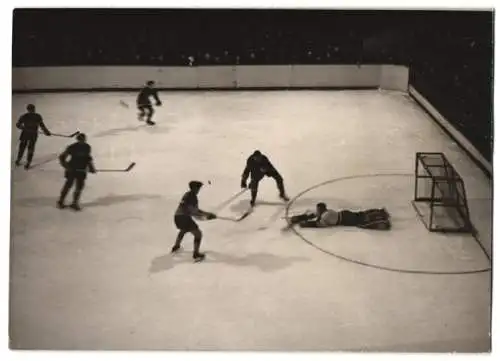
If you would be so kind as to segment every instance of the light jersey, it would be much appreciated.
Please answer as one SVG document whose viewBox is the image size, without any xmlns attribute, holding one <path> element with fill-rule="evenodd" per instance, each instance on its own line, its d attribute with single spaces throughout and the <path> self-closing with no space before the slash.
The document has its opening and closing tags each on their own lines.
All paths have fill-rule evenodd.
<svg viewBox="0 0 500 361">
<path fill-rule="evenodd" d="M 318 225 L 325 227 L 334 226 L 338 225 L 339 217 L 339 213 L 333 210 L 326 210 L 320 217 L 318 221 Z"/>
</svg>

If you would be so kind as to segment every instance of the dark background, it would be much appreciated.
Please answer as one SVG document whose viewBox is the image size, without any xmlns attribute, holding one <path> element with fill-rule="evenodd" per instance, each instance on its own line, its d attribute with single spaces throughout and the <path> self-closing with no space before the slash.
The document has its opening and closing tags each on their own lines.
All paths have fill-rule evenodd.
<svg viewBox="0 0 500 361">
<path fill-rule="evenodd" d="M 431 102 L 449 121 L 471 141 L 487 160 L 492 161 L 493 135 L 493 11 L 431 11 L 295 10 L 217 10 L 63 9 L 19 9 L 14 11 L 13 66 L 125 65 L 184 66 L 194 65 L 323 64 L 397 64 L 410 66 L 410 83 Z"/>
</svg>

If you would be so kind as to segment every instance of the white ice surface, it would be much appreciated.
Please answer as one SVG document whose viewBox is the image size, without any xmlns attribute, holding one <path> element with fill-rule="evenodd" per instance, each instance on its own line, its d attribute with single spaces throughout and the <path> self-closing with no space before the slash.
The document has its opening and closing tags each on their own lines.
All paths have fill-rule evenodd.
<svg viewBox="0 0 500 361">
<path fill-rule="evenodd" d="M 14 95 L 13 113 L 16 118 L 30 101 L 35 103 L 52 131 L 60 133 L 87 132 L 98 168 L 121 167 L 138 162 L 132 173 L 89 175 L 82 200 L 85 210 L 78 214 L 54 208 L 64 178 L 56 157 L 68 143 L 68 139 L 40 137 L 34 163 L 40 165 L 31 170 L 13 169 L 11 271 L 11 343 L 14 348 L 35 349 L 288 350 L 446 351 L 487 351 L 489 347 L 491 272 L 462 275 L 412 274 L 383 270 L 346 261 L 312 247 L 291 231 L 283 231 L 285 207 L 280 204 L 274 180 L 261 182 L 257 210 L 240 224 L 226 221 L 199 222 L 204 234 L 202 249 L 208 253 L 206 262 L 198 264 L 191 263 L 192 236 L 184 239 L 184 252 L 174 257 L 168 254 L 176 235 L 172 214 L 190 179 L 209 181 L 200 194 L 200 208 L 211 211 L 238 192 L 245 159 L 256 148 L 268 155 L 284 177 L 288 194 L 293 197 L 322 182 L 331 181 L 299 196 L 290 207 L 291 213 L 313 208 L 321 199 L 333 208 L 364 208 L 385 206 L 393 216 L 394 229 L 388 233 L 355 229 L 301 230 L 306 239 L 327 252 L 370 265 L 404 270 L 456 272 L 490 268 L 488 259 L 472 236 L 430 234 L 411 207 L 415 153 L 419 151 L 443 151 L 465 180 L 473 220 L 485 248 L 491 255 L 491 184 L 459 148 L 406 95 L 373 91 L 281 91 L 273 92 L 163 92 L 164 107 L 157 108 L 155 128 L 137 122 L 132 93 L 86 93 Z M 218 212 L 222 216 L 237 216 L 247 208 L 249 197 L 246 193 Z M 120 105 L 120 99 L 132 105 L 128 109 Z"/>
</svg>

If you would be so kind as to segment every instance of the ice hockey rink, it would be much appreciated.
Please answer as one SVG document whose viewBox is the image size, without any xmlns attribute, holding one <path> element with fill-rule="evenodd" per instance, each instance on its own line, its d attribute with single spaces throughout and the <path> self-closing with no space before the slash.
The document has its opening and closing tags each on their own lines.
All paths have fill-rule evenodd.
<svg viewBox="0 0 500 361">
<path fill-rule="evenodd" d="M 64 175 L 56 156 L 70 143 L 69 139 L 39 136 L 33 170 L 12 169 L 11 307 L 10 324 L 11 347 L 20 349 L 151 350 L 212 350 L 482 352 L 490 350 L 492 183 L 457 144 L 453 142 L 409 96 L 399 92 L 351 91 L 308 91 L 160 92 L 164 105 L 155 112 L 156 126 L 150 127 L 136 120 L 135 93 L 73 93 L 13 95 L 13 123 L 29 103 L 34 103 L 53 133 L 86 132 L 98 168 L 122 168 L 135 161 L 138 165 L 129 173 L 89 174 L 80 213 L 55 208 Z M 479 242 L 470 235 L 446 235 L 428 232 L 413 207 L 415 152 L 443 152 L 465 181 L 472 221 L 479 233 Z M 241 222 L 218 220 L 199 222 L 204 235 L 202 249 L 208 256 L 202 264 L 191 261 L 192 235 L 186 235 L 180 255 L 169 255 L 177 233 L 173 220 L 174 211 L 190 180 L 197 179 L 206 183 L 199 195 L 201 209 L 236 218 L 248 208 L 249 193 L 236 197 L 246 159 L 257 148 L 267 155 L 281 173 L 291 201 L 287 206 L 280 201 L 274 180 L 266 178 L 260 185 L 257 205 L 253 213 Z M 392 214 L 393 230 L 385 232 L 346 228 L 311 230 L 286 230 L 284 217 L 313 207 L 321 200 L 333 209 L 385 207 Z M 16 152 L 18 133 L 14 127 L 12 150 Z"/>
</svg>

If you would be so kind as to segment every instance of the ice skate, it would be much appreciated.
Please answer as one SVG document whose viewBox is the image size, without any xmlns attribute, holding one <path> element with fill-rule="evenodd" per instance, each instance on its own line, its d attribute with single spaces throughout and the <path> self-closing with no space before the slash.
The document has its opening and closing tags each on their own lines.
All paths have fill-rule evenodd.
<svg viewBox="0 0 500 361">
<path fill-rule="evenodd" d="M 72 203 L 70 206 L 70 208 L 76 211 L 81 211 L 81 206 L 80 208 L 79 204 L 75 203 Z"/>
<path fill-rule="evenodd" d="M 200 262 L 204 260 L 205 258 L 205 254 L 203 253 L 195 253 L 194 255 L 193 253 L 193 258 L 195 262 Z"/>
</svg>

